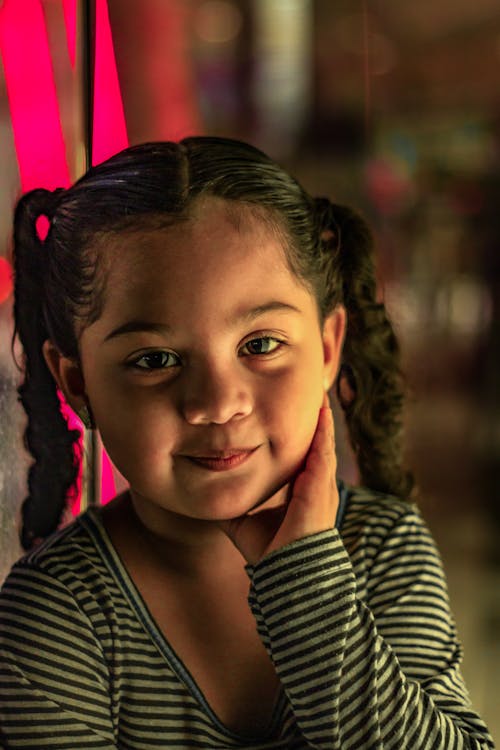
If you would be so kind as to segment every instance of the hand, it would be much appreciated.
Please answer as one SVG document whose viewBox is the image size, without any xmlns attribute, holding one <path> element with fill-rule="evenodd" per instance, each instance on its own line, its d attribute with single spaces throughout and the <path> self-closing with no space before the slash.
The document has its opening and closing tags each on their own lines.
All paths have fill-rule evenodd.
<svg viewBox="0 0 500 750">
<path fill-rule="evenodd" d="M 289 499 L 286 504 L 277 508 L 267 509 L 226 521 L 220 522 L 220 526 L 250 564 L 255 564 L 265 555 L 301 538 L 329 529 L 334 527 L 339 500 L 336 482 L 336 458 L 334 446 L 334 432 L 333 417 L 326 393 L 319 413 L 317 425 L 305 462 L 305 467 L 295 478 L 289 492 Z"/>
</svg>

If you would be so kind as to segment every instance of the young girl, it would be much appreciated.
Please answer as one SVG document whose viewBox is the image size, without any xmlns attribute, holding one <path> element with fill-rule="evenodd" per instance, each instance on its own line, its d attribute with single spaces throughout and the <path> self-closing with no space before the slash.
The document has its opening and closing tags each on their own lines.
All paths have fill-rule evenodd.
<svg viewBox="0 0 500 750">
<path fill-rule="evenodd" d="M 400 448 L 402 393 L 396 338 L 376 295 L 369 230 L 355 214 L 324 199 L 314 199 L 265 155 L 246 144 L 219 138 L 188 138 L 179 143 L 155 143 L 130 148 L 92 169 L 68 190 L 30 192 L 20 200 L 15 217 L 15 321 L 25 356 L 21 399 L 28 416 L 26 442 L 35 460 L 29 475 L 29 495 L 23 506 L 22 542 L 29 553 L 13 567 L 0 596 L 0 735 L 4 748 L 113 748 L 143 750 L 155 748 L 437 749 L 494 747 L 484 724 L 471 708 L 459 671 L 460 653 L 438 554 L 418 511 L 408 499 L 412 481 L 401 467 Z M 92 508 L 56 534 L 77 469 L 75 432 L 68 431 L 55 384 L 90 428 L 98 428 L 111 459 L 129 482 L 129 489 L 103 508 Z M 337 480 L 332 417 L 326 394 L 335 383 L 365 488 L 352 488 Z M 51 226 L 45 241 L 37 235 L 36 220 L 47 215 Z"/>
</svg>

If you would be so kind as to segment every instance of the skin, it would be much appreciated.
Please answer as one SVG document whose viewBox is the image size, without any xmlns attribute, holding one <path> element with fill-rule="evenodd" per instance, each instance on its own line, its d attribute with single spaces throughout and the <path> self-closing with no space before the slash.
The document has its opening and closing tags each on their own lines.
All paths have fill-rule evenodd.
<svg viewBox="0 0 500 750">
<path fill-rule="evenodd" d="M 130 483 L 130 494 L 122 501 L 164 557 L 166 564 L 203 566 L 208 559 L 227 559 L 229 548 L 256 564 L 264 555 L 295 540 L 333 527 L 338 506 L 333 422 L 325 392 L 331 387 L 338 370 L 345 325 L 345 310 L 338 306 L 321 327 L 314 297 L 287 267 L 281 236 L 244 208 L 236 215 L 221 199 L 209 198 L 198 202 L 187 221 L 161 230 L 144 230 L 111 235 L 105 249 L 110 261 L 102 317 L 80 332 L 80 362 L 62 356 L 51 341 L 44 342 L 45 360 L 71 406 L 77 411 L 87 403 L 112 461 Z M 210 472 L 195 465 L 187 456 L 228 447 L 256 448 L 247 461 L 229 472 Z M 155 324 L 155 328 L 111 335 L 127 323 L 139 320 Z M 276 300 L 297 309 L 271 309 L 249 318 L 243 314 Z"/>
</svg>

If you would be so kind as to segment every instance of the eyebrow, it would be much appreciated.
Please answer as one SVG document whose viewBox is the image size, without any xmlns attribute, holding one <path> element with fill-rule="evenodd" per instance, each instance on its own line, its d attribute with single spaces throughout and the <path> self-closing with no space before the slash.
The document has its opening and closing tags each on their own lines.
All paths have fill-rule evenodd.
<svg viewBox="0 0 500 750">
<path fill-rule="evenodd" d="M 292 312 L 301 314 L 301 310 L 297 307 L 291 304 L 275 300 L 268 302 L 250 309 L 238 311 L 235 316 L 231 319 L 231 325 L 242 323 L 248 323 L 265 313 L 270 312 Z M 162 334 L 172 333 L 173 329 L 167 324 L 162 324 L 144 320 L 131 320 L 111 331 L 104 339 L 105 342 L 120 336 L 140 332 L 150 332 Z"/>
</svg>

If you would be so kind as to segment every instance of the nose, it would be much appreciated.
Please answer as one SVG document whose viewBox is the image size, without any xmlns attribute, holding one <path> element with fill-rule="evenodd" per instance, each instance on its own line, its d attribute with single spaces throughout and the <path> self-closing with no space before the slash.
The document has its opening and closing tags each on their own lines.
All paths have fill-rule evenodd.
<svg viewBox="0 0 500 750">
<path fill-rule="evenodd" d="M 224 424 L 236 419 L 242 419 L 251 413 L 253 406 L 253 401 L 249 383 L 231 368 L 224 371 L 220 368 L 207 367 L 191 377 L 185 388 L 182 401 L 182 409 L 185 420 L 191 424 Z"/>
</svg>

